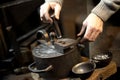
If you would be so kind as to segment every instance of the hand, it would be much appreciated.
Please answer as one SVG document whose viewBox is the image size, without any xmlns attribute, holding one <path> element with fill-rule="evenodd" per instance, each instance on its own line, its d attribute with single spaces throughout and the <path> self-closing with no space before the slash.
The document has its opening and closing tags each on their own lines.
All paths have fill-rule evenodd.
<svg viewBox="0 0 120 80">
<path fill-rule="evenodd" d="M 87 17 L 83 23 L 82 29 L 81 30 L 78 34 L 77 36 L 80 36 L 84 34 L 84 35 L 81 40 L 80 42 L 82 43 L 86 41 L 95 41 L 98 36 L 103 30 L 103 21 L 96 15 L 92 13 L 91 14 L 90 13 L 88 17 Z"/>
<path fill-rule="evenodd" d="M 52 23 L 53 21 L 51 17 L 51 13 L 50 15 L 49 11 L 52 10 L 55 12 L 53 13 L 56 19 L 59 19 L 60 11 L 61 11 L 61 7 L 59 3 L 53 2 L 48 2 L 50 3 L 47 2 L 45 3 L 42 5 L 41 4 L 40 11 L 40 18 L 43 22 L 48 23 Z"/>
</svg>

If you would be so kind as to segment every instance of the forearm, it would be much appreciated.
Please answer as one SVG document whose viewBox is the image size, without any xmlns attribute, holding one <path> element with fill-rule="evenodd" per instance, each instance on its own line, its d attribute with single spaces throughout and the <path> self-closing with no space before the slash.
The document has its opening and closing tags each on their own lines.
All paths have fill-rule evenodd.
<svg viewBox="0 0 120 80">
<path fill-rule="evenodd" d="M 61 6 L 63 2 L 63 0 L 45 0 L 45 2 L 56 2 L 60 4 Z"/>
<path fill-rule="evenodd" d="M 99 4 L 92 10 L 92 14 L 93 12 L 95 14 L 99 17 L 104 21 L 105 21 L 112 15 L 117 11 L 120 9 L 120 0 L 101 0 Z"/>
</svg>

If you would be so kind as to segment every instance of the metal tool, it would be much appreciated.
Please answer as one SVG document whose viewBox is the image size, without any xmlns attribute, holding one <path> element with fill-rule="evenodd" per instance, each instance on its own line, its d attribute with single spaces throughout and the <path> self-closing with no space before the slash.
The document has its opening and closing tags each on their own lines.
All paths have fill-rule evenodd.
<svg viewBox="0 0 120 80">
<path fill-rule="evenodd" d="M 53 22 L 54 28 L 55 26 L 55 31 L 57 35 L 57 38 L 62 38 L 62 34 L 60 30 L 59 26 L 56 19 L 55 20 L 55 16 L 52 16 Z"/>
</svg>

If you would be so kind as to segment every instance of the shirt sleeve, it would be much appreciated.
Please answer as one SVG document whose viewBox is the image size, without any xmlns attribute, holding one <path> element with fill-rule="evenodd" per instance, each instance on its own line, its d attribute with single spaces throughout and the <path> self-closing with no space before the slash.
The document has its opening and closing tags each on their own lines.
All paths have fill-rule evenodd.
<svg viewBox="0 0 120 80">
<path fill-rule="evenodd" d="M 110 16 L 114 14 L 114 13 L 120 9 L 120 0 L 101 0 L 96 7 L 93 8 L 92 13 L 96 14 L 96 15 L 102 19 L 104 21 L 108 20 L 109 17 L 110 19 Z"/>
<path fill-rule="evenodd" d="M 63 0 L 45 0 L 45 2 L 56 2 L 60 4 L 61 6 L 63 2 Z"/>
</svg>

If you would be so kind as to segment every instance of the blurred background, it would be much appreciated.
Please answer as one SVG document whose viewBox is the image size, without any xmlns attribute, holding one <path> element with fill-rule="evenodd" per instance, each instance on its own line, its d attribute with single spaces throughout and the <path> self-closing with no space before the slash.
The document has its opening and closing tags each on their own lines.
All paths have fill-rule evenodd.
<svg viewBox="0 0 120 80">
<path fill-rule="evenodd" d="M 44 0 L 0 0 L 0 74 L 1 72 L 0 76 L 2 76 L 11 73 L 11 71 L 17 74 L 20 74 L 30 72 L 26 69 L 29 63 L 33 62 L 33 59 L 31 50 L 37 45 L 36 40 L 36 33 L 39 29 L 43 29 L 47 25 L 40 21 L 39 12 L 40 5 L 44 3 Z M 65 37 L 76 39 L 77 38 L 76 36 L 79 31 L 80 31 L 82 24 L 82 23 L 87 16 L 89 14 L 90 10 L 93 6 L 88 5 L 88 4 L 92 4 L 94 3 L 90 3 L 88 0 L 64 0 L 64 1 L 60 17 L 59 25 L 64 36 Z M 108 46 L 103 45 L 106 44 L 104 43 L 109 44 L 109 50 L 111 50 L 113 54 L 113 60 L 117 63 L 118 67 L 118 73 L 112 77 L 113 78 L 114 76 L 118 78 L 119 70 L 120 59 L 119 61 L 120 53 L 120 42 L 119 44 L 120 38 L 120 27 L 115 28 L 109 27 L 108 27 L 105 29 L 109 28 L 110 30 L 106 32 L 106 36 L 102 37 L 104 36 L 98 37 L 101 38 L 101 39 L 97 40 L 95 44 L 93 44 L 85 43 L 86 48 L 80 52 L 82 56 L 86 56 L 88 57 L 90 56 L 89 52 L 90 53 L 94 54 L 97 50 L 97 49 L 102 47 L 104 46 L 107 50 L 108 48 Z M 100 40 L 103 38 L 107 39 L 105 40 Z M 96 47 L 95 45 L 96 44 L 100 47 Z M 107 23 L 107 26 L 109 26 L 109 23 Z M 15 79 L 11 78 L 9 79 L 13 80 Z M 110 79 L 113 80 L 118 80 L 116 79 Z M 93 0 L 94 1 L 98 2 L 99 1 Z M 113 37 L 113 36 L 115 36 L 114 40 Z M 101 43 L 98 42 L 102 41 L 101 42 Z M 113 30 L 114 28 L 114 32 Z"/>
</svg>

